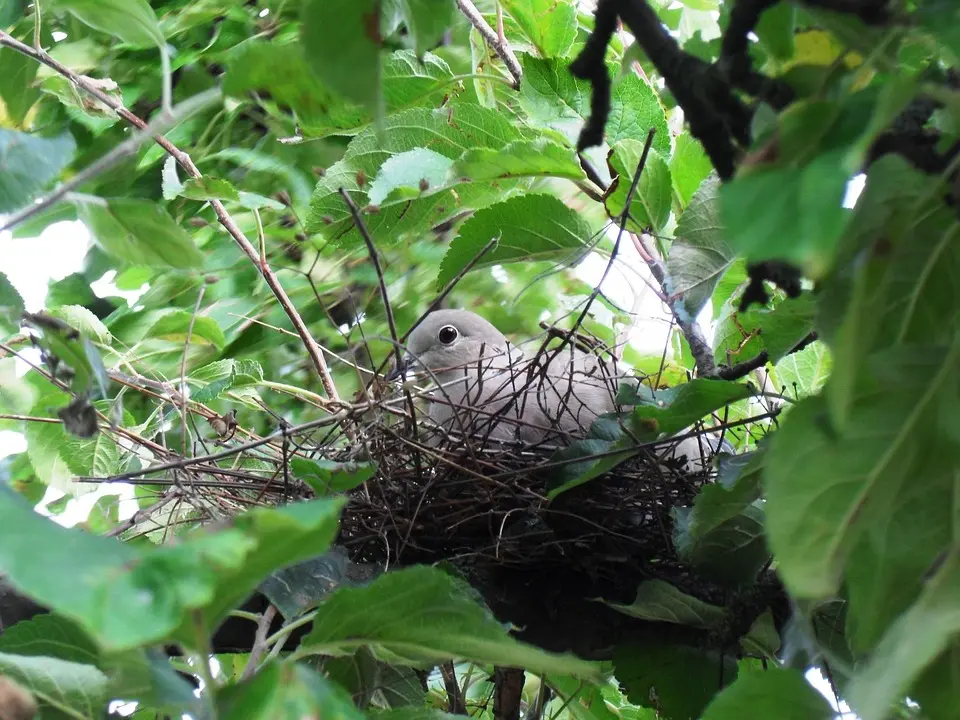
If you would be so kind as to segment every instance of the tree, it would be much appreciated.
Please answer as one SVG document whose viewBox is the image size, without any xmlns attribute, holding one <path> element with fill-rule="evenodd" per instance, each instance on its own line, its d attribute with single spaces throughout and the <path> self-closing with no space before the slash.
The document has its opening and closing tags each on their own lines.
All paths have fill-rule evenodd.
<svg viewBox="0 0 960 720">
<path fill-rule="evenodd" d="M 693 719 L 830 717 L 835 713 L 802 674 L 817 667 L 863 720 L 954 717 L 960 612 L 957 403 L 960 381 L 960 243 L 956 242 L 959 10 L 934 0 L 599 0 L 595 9 L 569 0 L 248 0 L 7 0 L 0 4 L 0 211 L 4 229 L 28 238 L 60 220 L 81 220 L 93 239 L 82 271 L 50 285 L 43 312 L 28 312 L 11 281 L 0 273 L 0 427 L 24 433 L 28 449 L 0 464 L 0 707 L 38 702 L 44 717 L 102 717 L 109 700 L 137 702 L 137 714 L 225 718 L 453 714 Z M 622 393 L 622 417 L 600 419 L 587 438 L 555 454 L 449 460 L 418 441 L 415 396 L 376 381 L 419 316 L 438 303 L 478 309 L 512 337 L 535 336 L 546 311 L 549 339 L 615 348 L 631 322 L 629 312 L 569 270 L 593 252 L 614 265 L 629 252 L 673 319 L 668 348 L 653 355 L 628 344 L 616 353 L 642 380 Z M 737 448 L 708 479 L 652 469 L 648 454 L 666 436 L 696 424 L 724 430 Z M 75 495 L 132 483 L 139 512 L 121 521 L 114 495 L 101 498 L 81 528 L 64 528 L 32 510 L 49 486 Z M 118 290 L 148 289 L 133 303 L 91 289 L 109 272 Z M 856 204 L 844 200 L 855 177 L 864 183 Z M 712 338 L 695 319 L 712 311 Z"/>
</svg>

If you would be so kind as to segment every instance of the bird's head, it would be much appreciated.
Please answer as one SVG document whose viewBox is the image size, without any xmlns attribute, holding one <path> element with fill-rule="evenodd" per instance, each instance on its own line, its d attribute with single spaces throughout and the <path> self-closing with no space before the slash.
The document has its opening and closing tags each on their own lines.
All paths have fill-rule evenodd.
<svg viewBox="0 0 960 720">
<path fill-rule="evenodd" d="M 408 337 L 406 344 L 407 350 L 399 367 L 395 367 L 386 377 L 387 381 L 395 379 L 408 370 L 428 370 L 442 382 L 464 373 L 464 367 L 469 372 L 470 364 L 507 351 L 507 340 L 501 332 L 484 318 L 466 310 L 438 310 L 427 315 Z"/>
</svg>

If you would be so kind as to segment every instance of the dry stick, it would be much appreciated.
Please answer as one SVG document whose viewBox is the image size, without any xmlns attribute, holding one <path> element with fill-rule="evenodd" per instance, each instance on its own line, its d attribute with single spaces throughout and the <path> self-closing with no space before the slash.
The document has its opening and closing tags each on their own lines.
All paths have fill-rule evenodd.
<svg viewBox="0 0 960 720">
<path fill-rule="evenodd" d="M 199 312 L 202 301 L 205 294 L 206 286 L 204 283 L 200 288 L 193 312 L 190 319 L 186 334 L 183 354 L 181 359 L 180 372 L 180 383 L 182 430 L 182 451 L 185 455 L 188 450 L 188 402 L 186 390 L 186 369 L 187 357 L 197 315 Z"/>
<path fill-rule="evenodd" d="M 513 87 L 519 89 L 522 78 L 522 69 L 517 58 L 506 42 L 502 42 L 496 31 L 488 24 L 471 0 L 457 0 L 457 6 L 464 15 L 479 32 L 486 42 L 503 61 L 514 80 Z"/>
<path fill-rule="evenodd" d="M 218 87 L 196 95 L 173 108 L 169 116 L 161 116 L 149 123 L 146 129 L 133 135 L 102 157 L 83 169 L 68 181 L 62 184 L 45 197 L 28 205 L 7 219 L 0 228 L 0 232 L 13 228 L 37 214 L 54 206 L 85 183 L 109 170 L 123 160 L 134 155 L 141 146 L 152 140 L 154 135 L 172 127 L 182 120 L 199 111 L 221 98 L 222 94 Z"/>
<path fill-rule="evenodd" d="M 322 352 L 274 273 L 266 263 L 261 263 L 258 253 L 219 200 L 212 198 L 209 202 L 221 224 L 235 241 L 241 250 L 258 269 L 295 328 L 319 375 L 327 396 L 332 403 L 340 404 L 340 398 Z M 119 102 L 105 94 L 86 79 L 51 57 L 46 52 L 35 50 L 0 29 L 0 47 L 9 47 L 51 68 L 115 112 L 128 123 L 141 130 L 147 129 L 148 125 Z M 202 175 L 190 157 L 162 135 L 157 134 L 153 138 L 192 178 L 201 178 Z"/>
</svg>

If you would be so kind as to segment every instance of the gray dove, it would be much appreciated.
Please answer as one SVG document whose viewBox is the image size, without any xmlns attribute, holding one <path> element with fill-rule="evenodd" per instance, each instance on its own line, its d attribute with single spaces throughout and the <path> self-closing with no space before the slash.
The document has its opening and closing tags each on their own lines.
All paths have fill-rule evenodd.
<svg viewBox="0 0 960 720">
<path fill-rule="evenodd" d="M 616 411 L 617 379 L 598 355 L 584 352 L 568 342 L 558 351 L 554 348 L 526 355 L 489 322 L 475 313 L 463 310 L 439 310 L 428 314 L 409 336 L 402 361 L 385 379 L 392 380 L 409 370 L 427 374 L 436 385 L 430 397 L 429 418 L 445 431 L 478 439 L 529 444 L 566 444 L 585 435 L 597 416 Z M 702 436 L 680 440 L 669 455 L 687 457 L 685 469 L 689 472 L 703 468 L 703 456 L 714 453 L 720 439 Z M 733 452 L 728 442 L 724 450 Z"/>
</svg>

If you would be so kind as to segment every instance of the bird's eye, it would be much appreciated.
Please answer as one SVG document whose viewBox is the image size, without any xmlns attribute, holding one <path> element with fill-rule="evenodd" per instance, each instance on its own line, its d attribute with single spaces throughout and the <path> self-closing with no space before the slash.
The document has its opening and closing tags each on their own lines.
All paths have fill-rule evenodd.
<svg viewBox="0 0 960 720">
<path fill-rule="evenodd" d="M 455 327 L 450 325 L 448 325 L 441 328 L 438 334 L 438 338 L 441 343 L 445 345 L 449 345 L 456 341 L 459 333 Z"/>
</svg>

